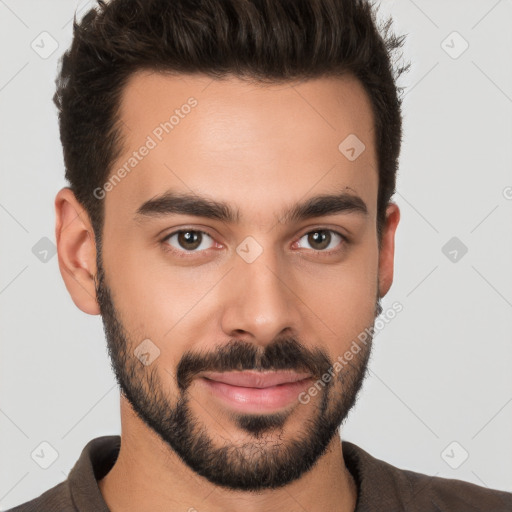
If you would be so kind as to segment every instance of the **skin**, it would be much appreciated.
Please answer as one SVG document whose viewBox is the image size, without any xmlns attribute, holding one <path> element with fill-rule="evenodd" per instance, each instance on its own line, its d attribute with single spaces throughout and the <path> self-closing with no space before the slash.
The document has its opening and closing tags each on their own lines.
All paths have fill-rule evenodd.
<svg viewBox="0 0 512 512">
<path fill-rule="evenodd" d="M 380 252 L 376 227 L 378 180 L 372 110 L 363 86 L 353 77 L 315 79 L 307 82 L 267 86 L 249 84 L 233 77 L 220 82 L 201 75 L 172 76 L 138 71 L 124 88 L 120 111 L 125 149 L 112 168 L 119 169 L 160 123 L 192 96 L 199 102 L 127 176 L 106 195 L 102 261 L 116 309 L 131 340 L 151 339 L 161 350 L 154 368 L 171 397 L 179 393 L 173 373 L 185 351 L 209 351 L 233 338 L 247 341 L 261 349 L 284 334 L 296 336 L 310 350 L 323 349 L 333 362 L 365 328 L 374 324 L 375 298 L 385 296 L 393 281 L 394 239 L 401 212 L 395 203 L 388 204 Z M 342 443 L 336 435 L 312 469 L 284 487 L 251 493 L 218 487 L 189 468 L 134 411 L 126 397 L 121 395 L 122 446 L 116 464 L 98 485 L 111 511 L 196 510 L 246 512 L 278 510 L 317 512 L 327 510 L 354 511 L 358 489 L 343 460 Z M 86 213 L 69 188 L 63 188 L 56 196 L 56 234 L 60 271 L 74 303 L 87 314 L 100 315 L 96 294 L 96 248 L 93 228 Z M 136 221 L 135 212 L 144 202 L 170 189 L 222 200 L 239 209 L 242 217 L 236 225 L 190 215 L 175 215 Z M 225 403 L 208 396 L 196 381 L 189 388 L 193 416 L 203 424 L 217 445 L 228 443 L 239 446 L 254 439 L 233 422 Z M 344 191 L 358 195 L 367 204 L 368 216 L 344 212 L 292 223 L 280 222 L 282 211 L 314 195 Z M 192 257 L 181 258 L 163 249 L 172 242 L 161 240 L 180 227 L 205 231 L 210 235 Z M 322 393 L 306 405 L 292 403 L 285 425 L 284 441 L 300 438 L 302 424 L 315 415 Z M 348 245 L 334 237 L 328 249 L 340 247 L 339 253 L 322 254 L 305 235 L 319 228 L 337 231 L 349 237 Z M 367 147 L 355 161 L 349 161 L 337 147 L 350 134 L 355 134 Z M 235 251 L 248 235 L 254 238 L 263 250 L 257 259 L 249 264 Z M 172 248 L 180 248 L 175 236 Z"/>
</svg>

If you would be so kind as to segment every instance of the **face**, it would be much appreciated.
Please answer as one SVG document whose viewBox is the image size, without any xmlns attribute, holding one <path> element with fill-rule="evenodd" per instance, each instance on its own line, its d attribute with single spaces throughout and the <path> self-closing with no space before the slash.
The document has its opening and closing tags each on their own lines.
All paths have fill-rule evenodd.
<svg viewBox="0 0 512 512">
<path fill-rule="evenodd" d="M 354 403 L 366 372 L 372 341 L 358 342 L 358 335 L 370 327 L 381 310 L 380 299 L 391 286 L 394 225 L 385 232 L 383 245 L 379 253 L 376 227 L 378 178 L 371 106 L 361 84 L 351 77 L 318 79 L 291 85 L 252 85 L 235 78 L 219 81 L 196 75 L 175 76 L 137 72 L 124 89 L 120 112 L 124 149 L 115 164 L 108 184 L 97 192 L 106 209 L 101 253 L 97 252 L 96 290 L 113 367 L 124 397 L 149 429 L 153 429 L 193 470 L 215 484 L 233 489 L 253 490 L 280 487 L 302 476 L 325 452 Z M 338 147 L 350 134 L 366 147 L 357 158 Z M 349 360 L 345 355 L 356 340 L 359 349 Z"/>
</svg>

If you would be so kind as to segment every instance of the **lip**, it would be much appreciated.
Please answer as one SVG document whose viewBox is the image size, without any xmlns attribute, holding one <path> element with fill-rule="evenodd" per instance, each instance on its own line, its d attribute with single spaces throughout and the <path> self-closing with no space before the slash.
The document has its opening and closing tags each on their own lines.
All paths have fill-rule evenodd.
<svg viewBox="0 0 512 512">
<path fill-rule="evenodd" d="M 311 375 L 307 373 L 299 373 L 288 371 L 270 371 L 266 372 L 254 371 L 233 371 L 231 372 L 206 372 L 200 375 L 199 382 L 209 390 L 212 395 L 230 407 L 242 412 L 258 413 L 275 411 L 296 402 L 301 391 L 308 387 L 312 379 Z"/>
<path fill-rule="evenodd" d="M 220 382 L 234 386 L 254 388 L 266 388 L 278 385 L 293 383 L 312 376 L 307 373 L 300 373 L 289 371 L 265 371 L 267 372 L 248 370 L 243 371 L 217 372 L 203 372 L 202 377 L 213 381 Z"/>
</svg>

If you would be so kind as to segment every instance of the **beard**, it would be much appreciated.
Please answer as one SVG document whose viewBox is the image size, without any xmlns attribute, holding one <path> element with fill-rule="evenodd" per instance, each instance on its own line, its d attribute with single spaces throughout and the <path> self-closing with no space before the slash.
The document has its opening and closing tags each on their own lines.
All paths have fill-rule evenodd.
<svg viewBox="0 0 512 512">
<path fill-rule="evenodd" d="M 372 344 L 371 336 L 361 347 L 361 351 L 327 382 L 323 382 L 316 399 L 283 412 L 259 414 L 229 413 L 229 419 L 249 438 L 244 442 L 219 442 L 192 410 L 189 389 L 195 376 L 201 371 L 286 370 L 311 373 L 316 383 L 334 367 L 326 352 L 321 349 L 310 350 L 293 338 L 278 338 L 263 348 L 242 340 L 231 340 L 207 353 L 184 352 L 174 373 L 154 363 L 146 367 L 133 353 L 139 342 L 130 338 L 113 303 L 112 294 L 106 282 L 100 254 L 98 250 L 96 291 L 112 368 L 122 393 L 140 419 L 150 428 L 195 472 L 214 484 L 231 490 L 256 491 L 282 487 L 299 478 L 311 468 L 326 451 L 333 438 L 353 407 L 366 375 Z M 292 435 L 283 435 L 288 417 L 295 412 L 304 416 L 300 428 Z M 176 394 L 165 392 L 172 387 L 163 383 L 159 373 L 168 372 L 174 379 Z M 379 315 L 382 310 L 378 296 L 374 316 Z"/>
</svg>

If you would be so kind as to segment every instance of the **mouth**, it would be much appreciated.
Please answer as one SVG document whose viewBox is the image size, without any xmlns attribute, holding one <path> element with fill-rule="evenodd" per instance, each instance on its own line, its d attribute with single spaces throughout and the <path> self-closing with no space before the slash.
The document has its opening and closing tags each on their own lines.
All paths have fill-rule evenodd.
<svg viewBox="0 0 512 512">
<path fill-rule="evenodd" d="M 217 399 L 229 407 L 241 412 L 264 413 L 278 410 L 297 402 L 299 394 L 310 385 L 312 378 L 311 374 L 288 371 L 250 371 L 210 372 L 203 372 L 199 377 L 199 382 Z"/>
</svg>

